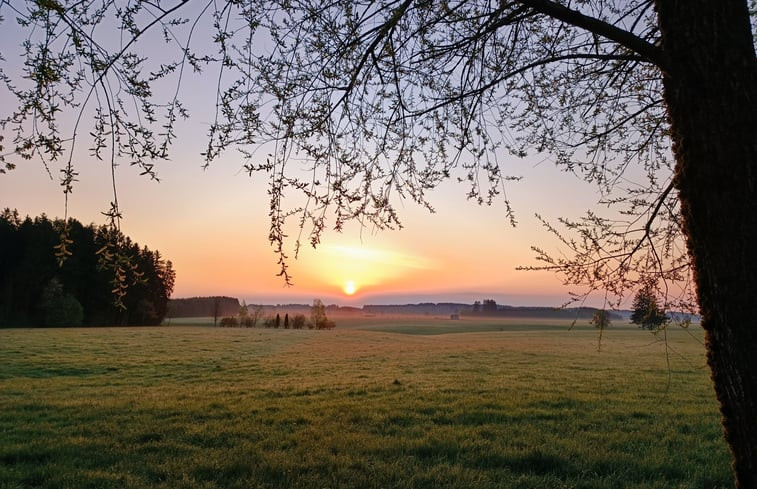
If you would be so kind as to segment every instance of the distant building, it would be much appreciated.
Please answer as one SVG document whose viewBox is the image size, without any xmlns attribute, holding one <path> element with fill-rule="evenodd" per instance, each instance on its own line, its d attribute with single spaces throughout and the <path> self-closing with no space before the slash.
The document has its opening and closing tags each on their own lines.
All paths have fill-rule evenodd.
<svg viewBox="0 0 757 489">
<path fill-rule="evenodd" d="M 460 318 L 458 313 L 454 313 L 450 315 L 450 320 L 459 320 Z"/>
</svg>

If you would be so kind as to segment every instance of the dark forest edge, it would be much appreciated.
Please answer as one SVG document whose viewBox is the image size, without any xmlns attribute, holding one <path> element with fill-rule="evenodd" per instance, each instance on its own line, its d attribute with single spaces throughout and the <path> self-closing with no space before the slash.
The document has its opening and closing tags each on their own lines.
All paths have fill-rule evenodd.
<svg viewBox="0 0 757 489">
<path fill-rule="evenodd" d="M 163 258 L 159 251 L 142 247 L 113 226 L 84 225 L 75 219 L 50 219 L 45 216 L 20 218 L 18 212 L 6 208 L 0 215 L 0 327 L 46 326 L 54 327 L 137 325 L 159 325 L 166 316 L 169 298 L 173 290 L 176 275 L 171 262 Z M 66 230 L 68 247 L 62 251 L 60 247 L 62 230 Z"/>
</svg>

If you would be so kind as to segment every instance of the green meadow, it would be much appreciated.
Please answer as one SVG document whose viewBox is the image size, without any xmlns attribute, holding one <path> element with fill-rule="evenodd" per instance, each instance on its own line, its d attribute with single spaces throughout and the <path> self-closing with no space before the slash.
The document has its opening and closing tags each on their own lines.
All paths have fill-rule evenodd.
<svg viewBox="0 0 757 489">
<path fill-rule="evenodd" d="M 598 332 L 584 325 L 544 321 L 351 318 L 337 320 L 337 329 L 329 331 L 221 328 L 180 324 L 151 328 L 0 329 L 0 488 L 715 488 L 732 487 L 728 454 L 705 361 L 701 329 L 671 329 L 666 339 L 630 327 L 618 326 L 604 332 L 600 344 Z"/>
</svg>

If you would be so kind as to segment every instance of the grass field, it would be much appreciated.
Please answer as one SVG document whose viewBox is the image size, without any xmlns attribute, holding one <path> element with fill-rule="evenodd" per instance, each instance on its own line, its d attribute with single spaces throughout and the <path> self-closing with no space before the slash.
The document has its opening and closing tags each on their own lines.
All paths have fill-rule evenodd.
<svg viewBox="0 0 757 489">
<path fill-rule="evenodd" d="M 0 488 L 637 488 L 715 488 L 732 486 L 728 458 L 698 330 L 669 332 L 667 346 L 648 333 L 622 326 L 605 332 L 599 353 L 597 332 L 581 325 L 568 332 L 566 324 L 530 321 L 356 318 L 337 322 L 336 331 L 211 328 L 200 326 L 137 328 L 0 330 Z"/>
</svg>

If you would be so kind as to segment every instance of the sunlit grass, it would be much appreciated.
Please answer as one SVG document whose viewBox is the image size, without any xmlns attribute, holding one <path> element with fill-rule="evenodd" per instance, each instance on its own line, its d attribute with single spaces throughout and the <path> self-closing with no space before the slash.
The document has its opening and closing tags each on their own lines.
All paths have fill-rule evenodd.
<svg viewBox="0 0 757 489">
<path fill-rule="evenodd" d="M 669 334 L 669 352 L 648 333 L 624 328 L 607 331 L 598 354 L 596 332 L 582 329 L 568 331 L 563 325 L 533 329 L 509 322 L 483 332 L 439 335 L 439 328 L 462 326 L 420 321 L 385 324 L 360 320 L 331 331 L 241 329 L 186 327 L 64 330 L 0 330 L 0 487 L 253 488 L 257 487 L 550 488 L 713 488 L 730 486 L 729 462 L 701 345 L 683 330 Z"/>
</svg>

